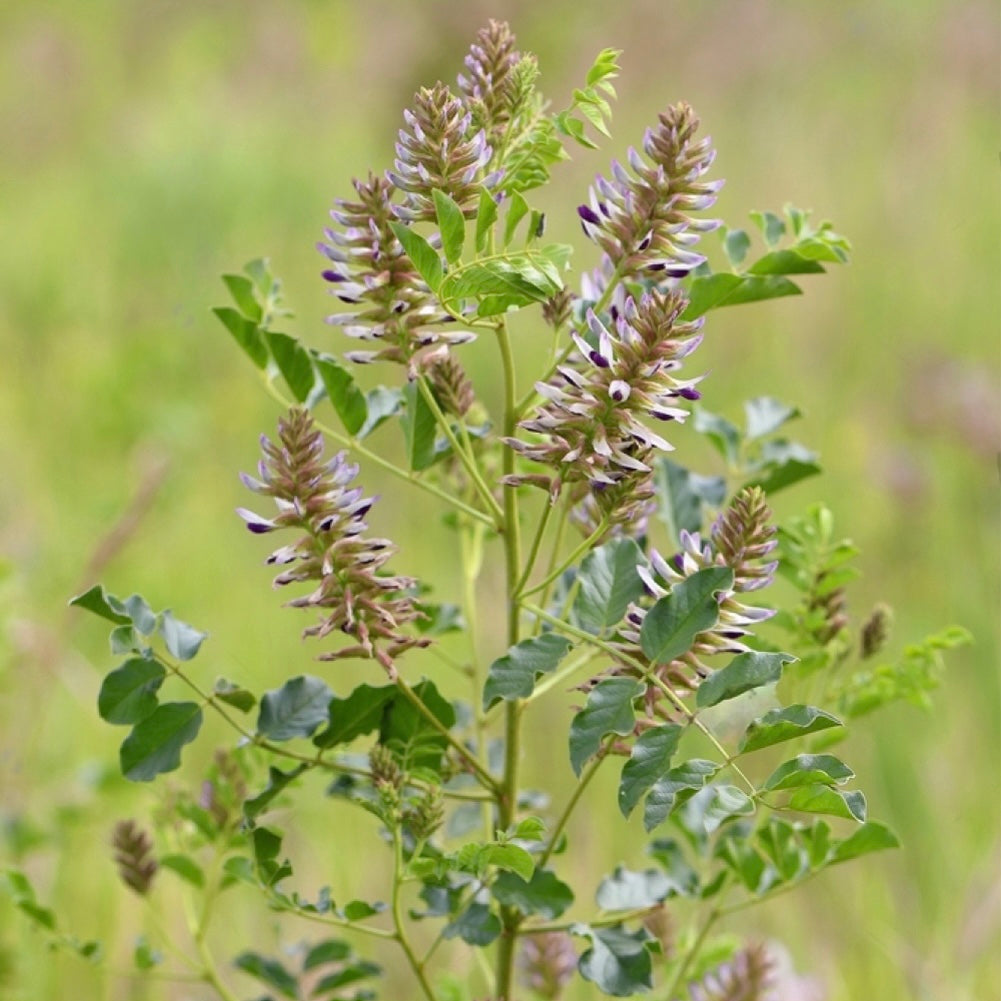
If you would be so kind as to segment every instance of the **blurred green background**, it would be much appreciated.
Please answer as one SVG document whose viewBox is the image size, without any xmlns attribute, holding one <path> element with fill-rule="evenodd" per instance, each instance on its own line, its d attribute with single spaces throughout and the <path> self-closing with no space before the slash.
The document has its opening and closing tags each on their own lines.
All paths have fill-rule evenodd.
<svg viewBox="0 0 1001 1001">
<path fill-rule="evenodd" d="M 235 474 L 256 464 L 258 432 L 271 430 L 278 412 L 208 309 L 222 300 L 218 274 L 267 253 L 298 316 L 293 332 L 333 351 L 344 347 L 320 320 L 329 309 L 314 248 L 332 198 L 349 193 L 351 176 L 387 166 L 401 113 L 419 84 L 454 79 L 470 39 L 489 16 L 509 19 L 523 49 L 539 54 L 545 90 L 559 107 L 602 46 L 624 49 L 612 141 L 558 169 L 556 190 L 546 194 L 552 237 L 577 243 L 579 267 L 591 261 L 573 214 L 593 174 L 626 149 L 669 101 L 693 103 L 718 146 L 717 175 L 728 178 L 717 211 L 731 226 L 788 200 L 828 218 L 855 243 L 852 265 L 806 283 L 805 297 L 711 314 L 701 358 L 709 407 L 736 419 L 745 397 L 770 393 L 805 409 L 796 435 L 822 453 L 827 473 L 778 498 L 780 516 L 824 498 L 864 554 L 851 605 L 860 615 L 882 598 L 896 608 L 896 645 L 956 621 L 975 634 L 976 644 L 953 655 L 932 714 L 902 705 L 882 714 L 846 749 L 876 816 L 900 831 L 905 850 L 868 859 L 730 924 L 731 931 L 779 939 L 833 1001 L 984 1001 L 998 996 L 999 877 L 999 396 L 998 7 L 987 0 L 894 0 L 801 4 L 649 0 L 524 2 L 169 0 L 9 1 L 0 6 L 0 654 L 0 857 L 25 866 L 67 930 L 104 940 L 112 967 L 124 967 L 145 919 L 115 881 L 107 841 L 115 818 L 146 815 L 161 790 L 130 786 L 112 775 L 120 734 L 98 721 L 94 699 L 108 660 L 103 630 L 66 612 L 66 599 L 99 576 L 116 594 L 137 590 L 213 634 L 197 669 L 260 686 L 316 666 L 298 640 L 299 623 L 270 592 L 262 555 L 231 512 L 246 499 Z M 38 935 L 0 901 L 0 998 L 201 998 L 193 988 L 143 988 L 64 954 L 49 955 Z M 400 542 L 399 572 L 434 565 L 441 598 L 455 598 L 449 539 L 424 500 L 373 474 L 363 479 L 384 496 L 372 524 Z M 344 899 L 384 864 L 370 824 L 356 827 L 319 798 L 300 850 Z M 641 863 L 639 830 L 623 823 L 606 792 L 576 831 L 586 887 L 618 861 Z M 533 748 L 528 774 L 568 774 L 562 726 Z M 254 924 L 238 909 L 221 949 L 275 942 L 270 916 Z M 373 840 L 373 873 L 364 874 L 338 847 L 361 831 Z M 486 396 L 493 357 L 475 344 L 468 353 Z M 198 777 L 198 753 L 176 781 Z"/>
</svg>

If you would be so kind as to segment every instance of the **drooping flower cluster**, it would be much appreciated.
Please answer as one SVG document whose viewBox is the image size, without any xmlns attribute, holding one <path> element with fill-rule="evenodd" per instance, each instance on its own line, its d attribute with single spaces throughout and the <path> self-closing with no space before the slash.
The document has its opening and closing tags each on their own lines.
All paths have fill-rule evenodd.
<svg viewBox="0 0 1001 1001">
<path fill-rule="evenodd" d="M 660 277 L 681 278 L 706 259 L 691 249 L 704 233 L 719 227 L 719 220 L 693 219 L 690 213 L 711 207 L 723 182 L 701 180 L 716 157 L 709 138 L 694 138 L 700 121 L 688 104 L 682 102 L 661 113 L 657 127 L 646 131 L 642 146 L 646 159 L 633 147 L 627 153 L 629 169 L 613 160 L 610 180 L 599 175 L 589 193 L 589 203 L 577 208 L 585 233 L 603 249 L 604 258 L 585 290 L 585 297 L 597 299 L 612 273 L 621 281 Z"/>
<path fill-rule="evenodd" d="M 122 820 L 115 825 L 112 838 L 115 860 L 119 875 L 123 882 L 137 893 L 144 896 L 149 892 L 158 869 L 158 864 L 153 851 L 153 844 L 148 834 L 132 820 Z"/>
<path fill-rule="evenodd" d="M 703 542 L 698 534 L 681 533 L 682 550 L 668 561 L 653 549 L 650 554 L 651 570 L 639 566 L 638 571 L 652 597 L 658 599 L 668 594 L 671 588 L 700 570 L 714 565 L 732 568 L 734 576 L 732 587 L 719 595 L 719 620 L 713 627 L 698 634 L 690 650 L 668 663 L 650 665 L 642 650 L 639 636 L 647 610 L 634 604 L 627 612 L 619 649 L 633 659 L 649 665 L 658 677 L 678 692 L 694 692 L 712 670 L 701 658 L 722 654 L 741 654 L 749 649 L 742 640 L 754 626 L 776 614 L 772 609 L 744 604 L 737 596 L 769 586 L 774 578 L 777 561 L 766 559 L 776 546 L 774 526 L 770 523 L 771 513 L 761 488 L 751 487 L 741 491 L 712 526 L 709 542 Z M 673 708 L 658 706 L 663 695 L 658 687 L 652 685 L 648 692 L 648 708 L 660 715 L 670 714 Z M 613 673 L 635 673 L 633 668 L 621 665 Z"/>
<path fill-rule="evenodd" d="M 459 343 L 472 339 L 473 335 L 465 330 L 449 333 L 431 328 L 452 321 L 441 310 L 427 286 L 404 251 L 390 225 L 399 206 L 393 203 L 394 189 L 390 181 L 370 175 L 366 182 L 355 180 L 356 201 L 338 200 L 330 214 L 338 228 L 325 229 L 326 242 L 317 243 L 317 247 L 333 264 L 322 273 L 334 295 L 355 309 L 327 316 L 327 322 L 341 327 L 346 335 L 365 341 L 378 341 L 382 345 L 377 351 L 349 351 L 345 357 L 357 362 L 387 360 L 405 364 L 421 349 L 440 341 Z"/>
<path fill-rule="evenodd" d="M 395 170 L 386 172 L 388 180 L 404 194 L 404 205 L 394 207 L 397 217 L 408 222 L 421 220 L 434 221 L 437 216 L 432 192 L 437 189 L 451 197 L 469 218 L 475 214 L 479 199 L 479 185 L 493 186 L 498 178 L 480 176 L 493 155 L 484 130 L 473 131 L 472 114 L 444 83 L 439 82 L 432 88 L 423 88 L 415 95 L 413 108 L 403 112 L 407 128 L 400 130 L 396 151 Z"/>
<path fill-rule="evenodd" d="M 536 390 L 545 400 L 533 416 L 518 427 L 544 436 L 536 443 L 507 438 L 508 444 L 526 458 L 548 465 L 556 471 L 557 490 L 567 484 L 585 484 L 601 515 L 611 524 L 634 520 L 652 493 L 652 453 L 673 447 L 645 424 L 646 419 L 660 422 L 683 421 L 689 414 L 683 403 L 698 399 L 697 378 L 682 380 L 675 376 L 683 361 L 701 343 L 700 321 L 683 322 L 679 318 L 688 302 L 680 292 L 649 292 L 638 303 L 629 298 L 609 329 L 591 310 L 586 318 L 593 345 L 576 331 L 571 334 L 581 357 L 579 364 L 562 364 L 551 382 L 536 384 Z"/>
<path fill-rule="evenodd" d="M 323 438 L 307 410 L 295 408 L 279 421 L 279 443 L 274 443 L 262 436 L 263 459 L 259 465 L 260 481 L 244 474 L 240 478 L 254 492 L 274 498 L 279 513 L 271 520 L 244 509 L 238 510 L 252 532 L 263 533 L 292 527 L 304 533 L 295 543 L 276 549 L 266 562 L 286 568 L 275 577 L 275 587 L 315 580 L 314 591 L 287 603 L 292 607 L 318 609 L 322 615 L 321 622 L 304 630 L 304 636 L 324 637 L 338 629 L 354 639 L 352 645 L 320 655 L 322 661 L 351 657 L 374 658 L 395 677 L 394 657 L 413 646 L 426 646 L 429 641 L 400 632 L 403 626 L 421 616 L 408 592 L 415 584 L 414 579 L 378 573 L 396 549 L 387 539 L 362 537 L 367 526 L 363 519 L 374 502 L 351 484 L 359 468 L 347 462 L 344 451 L 325 461 Z"/>
</svg>

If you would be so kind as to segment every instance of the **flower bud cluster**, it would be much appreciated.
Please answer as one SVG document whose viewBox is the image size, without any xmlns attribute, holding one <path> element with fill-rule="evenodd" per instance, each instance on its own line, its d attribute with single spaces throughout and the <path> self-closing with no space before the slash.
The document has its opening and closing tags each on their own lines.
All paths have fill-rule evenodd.
<svg viewBox="0 0 1001 1001">
<path fill-rule="evenodd" d="M 330 215 L 338 227 L 325 229 L 326 241 L 316 245 L 332 264 L 322 274 L 331 285 L 331 293 L 354 309 L 328 316 L 326 322 L 340 327 L 347 336 L 365 341 L 379 341 L 380 349 L 347 352 L 346 357 L 360 364 L 383 359 L 406 365 L 417 351 L 440 341 L 455 343 L 471 340 L 473 334 L 463 331 L 451 335 L 431 328 L 452 321 L 442 311 L 391 228 L 398 206 L 394 202 L 394 187 L 388 180 L 370 175 L 366 182 L 354 180 L 357 201 L 338 200 Z"/>
<path fill-rule="evenodd" d="M 375 658 L 395 677 L 393 658 L 408 648 L 428 645 L 429 641 L 400 633 L 401 627 L 421 616 L 408 592 L 416 584 L 412 578 L 378 573 L 396 549 L 387 539 L 362 537 L 367 527 L 364 517 L 374 502 L 351 484 L 359 468 L 347 462 L 344 451 L 325 461 L 323 437 L 307 410 L 295 408 L 279 421 L 279 444 L 262 437 L 263 459 L 259 465 L 260 481 L 244 474 L 240 478 L 253 492 L 274 498 L 279 513 L 271 520 L 244 509 L 238 510 L 252 532 L 263 533 L 294 527 L 303 533 L 295 543 L 278 548 L 266 562 L 286 568 L 275 577 L 275 587 L 315 580 L 315 590 L 288 603 L 292 607 L 318 609 L 322 615 L 320 623 L 305 630 L 303 635 L 323 637 L 338 629 L 356 641 L 343 649 L 323 654 L 319 659 L 330 660 L 351 657 Z"/>
<path fill-rule="evenodd" d="M 712 527 L 709 541 L 704 544 L 697 533 L 681 532 L 682 550 L 668 561 L 653 549 L 650 554 L 650 569 L 639 567 L 638 572 L 655 600 L 667 595 L 673 587 L 698 571 L 712 566 L 726 566 L 734 571 L 733 585 L 719 595 L 719 619 L 713 627 L 698 634 L 689 650 L 669 663 L 650 665 L 660 679 L 678 690 L 694 692 L 712 670 L 701 658 L 722 654 L 741 654 L 749 649 L 742 640 L 754 626 L 776 614 L 773 609 L 744 604 L 737 596 L 766 587 L 773 581 L 778 562 L 766 559 L 776 546 L 775 529 L 770 523 L 771 514 L 761 488 L 751 487 L 741 491 Z M 633 604 L 626 614 L 626 625 L 621 631 L 620 649 L 634 659 L 647 663 L 640 641 L 640 633 L 647 610 Z M 660 701 L 660 688 L 651 687 L 650 702 Z"/>
<path fill-rule="evenodd" d="M 153 845 L 149 835 L 132 820 L 122 820 L 117 823 L 113 832 L 112 842 L 115 860 L 120 877 L 124 883 L 140 895 L 145 896 L 150 890 L 159 866 L 153 852 Z"/>
<path fill-rule="evenodd" d="M 546 401 L 519 428 L 545 436 L 536 443 L 507 438 L 508 444 L 525 457 L 556 469 L 557 489 L 566 484 L 586 484 L 601 516 L 610 524 L 627 523 L 640 515 L 652 494 L 652 454 L 673 449 L 671 445 L 644 422 L 683 421 L 689 413 L 683 404 L 699 398 L 698 378 L 683 380 L 676 375 L 683 361 L 699 345 L 701 320 L 682 322 L 679 318 L 687 303 L 682 293 L 651 291 L 637 302 L 630 297 L 609 328 L 590 310 L 586 317 L 591 343 L 575 330 L 571 335 L 580 354 L 579 364 L 560 365 L 553 379 L 534 388 Z"/>
<path fill-rule="evenodd" d="M 597 299 L 611 273 L 621 281 L 661 277 L 682 278 L 706 259 L 691 249 L 703 234 L 719 227 L 719 220 L 693 219 L 690 213 L 712 207 L 723 182 L 701 180 L 716 157 L 709 138 L 694 139 L 700 121 L 690 106 L 682 102 L 661 113 L 657 127 L 646 131 L 642 155 L 634 148 L 628 149 L 628 169 L 616 160 L 612 164 L 610 180 L 599 175 L 590 191 L 588 204 L 579 206 L 578 212 L 586 235 L 597 243 L 605 255 L 589 286 Z"/>
<path fill-rule="evenodd" d="M 554 931 L 525 936 L 522 941 L 519 963 L 524 983 L 538 996 L 545 999 L 557 999 L 572 978 L 577 968 L 577 957 L 571 937 L 566 932 Z"/>
<path fill-rule="evenodd" d="M 479 199 L 479 185 L 493 186 L 499 178 L 481 176 L 492 155 L 484 129 L 474 131 L 471 113 L 444 83 L 439 82 L 432 88 L 423 88 L 415 95 L 413 108 L 403 112 L 407 128 L 400 130 L 396 151 L 395 170 L 386 172 L 388 180 L 404 194 L 404 205 L 394 207 L 395 215 L 403 221 L 436 221 L 437 215 L 432 192 L 437 189 L 450 196 L 469 218 L 475 215 Z"/>
<path fill-rule="evenodd" d="M 688 988 L 691 1001 L 771 1001 L 776 996 L 772 989 L 776 986 L 774 961 L 765 946 L 758 944 L 740 950 L 732 959 L 721 964 L 704 976 L 700 981 L 689 983 Z"/>
<path fill-rule="evenodd" d="M 499 140 L 510 120 L 519 98 L 517 67 L 522 57 L 515 47 L 515 37 L 507 23 L 491 19 L 486 27 L 480 30 L 464 61 L 466 73 L 459 76 L 458 85 L 475 127 L 485 129 L 491 144 Z"/>
</svg>

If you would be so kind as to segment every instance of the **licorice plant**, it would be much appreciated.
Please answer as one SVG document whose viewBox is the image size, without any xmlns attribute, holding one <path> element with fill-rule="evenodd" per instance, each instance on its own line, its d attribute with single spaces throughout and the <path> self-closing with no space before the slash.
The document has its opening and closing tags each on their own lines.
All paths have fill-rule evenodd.
<svg viewBox="0 0 1001 1001">
<path fill-rule="evenodd" d="M 136 944 L 137 969 L 202 981 L 227 1001 L 262 990 L 271 998 L 479 1000 L 648 995 L 663 1001 L 773 998 L 778 987 L 769 944 L 717 934 L 725 917 L 807 882 L 825 869 L 898 844 L 888 827 L 871 819 L 851 768 L 830 751 L 851 722 L 896 699 L 924 700 L 960 630 L 946 630 L 887 658 L 889 611 L 882 605 L 856 626 L 843 601 L 855 553 L 821 505 L 776 526 L 768 498 L 819 471 L 816 455 L 785 435 L 798 409 L 768 396 L 745 402 L 743 427 L 728 419 L 698 361 L 705 321 L 715 310 L 798 293 L 798 278 L 847 261 L 849 242 L 799 209 L 751 213 L 757 233 L 724 226 L 710 214 L 720 188 L 713 147 L 687 103 L 669 104 L 637 145 L 570 204 L 588 240 L 580 275 L 571 274 L 571 247 L 545 241 L 545 217 L 531 201 L 573 146 L 592 150 L 607 131 L 618 52 L 603 50 L 566 109 L 553 114 L 537 90 L 538 68 L 504 23 L 490 22 L 472 44 L 456 84 L 421 88 L 403 117 L 392 167 L 354 182 L 321 239 L 322 276 L 338 305 L 322 352 L 275 328 L 289 315 L 266 261 L 224 278 L 234 304 L 214 311 L 282 406 L 240 513 L 251 533 L 275 537 L 262 556 L 302 619 L 316 665 L 255 694 L 237 681 L 211 680 L 193 664 L 205 634 L 135 595 L 123 601 L 96 585 L 72 602 L 112 622 L 111 649 L 125 660 L 104 678 L 97 709 L 107 722 L 129 728 L 119 753 L 123 775 L 141 783 L 176 769 L 209 710 L 233 728 L 194 795 L 173 789 L 151 827 L 122 818 L 113 840 L 123 882 L 154 906 L 158 883 L 178 877 L 191 902 L 187 938 Z M 311 772 L 328 776 L 330 829 L 341 811 L 364 810 L 385 844 L 355 850 L 358 866 L 387 874 L 380 900 L 338 903 L 338 889 L 290 890 L 296 854 L 282 845 Z M 363 471 L 375 465 L 440 506 L 462 568 L 457 581 L 437 566 L 415 568 L 391 541 L 371 535 Z M 620 865 L 600 880 L 594 901 L 574 856 L 574 816 L 582 807 L 608 826 L 639 812 L 649 840 L 646 863 Z M 272 956 L 255 943 L 224 963 L 211 923 L 220 894 L 241 894 L 286 918 L 289 949 Z M 531 728 L 557 734 L 565 765 L 549 789 L 526 789 L 521 770 Z M 686 421 L 720 453 L 722 471 L 693 471 L 672 454 Z M 494 350 L 503 404 L 491 414 L 479 381 Z M 598 772 L 617 775 L 616 804 L 592 802 Z M 370 680 L 347 691 L 342 661 L 364 662 Z M 28 917 L 45 916 L 23 874 L 17 884 Z M 482 625 L 503 618 L 500 645 L 481 660 L 494 635 Z M 550 350 L 536 372 L 519 358 L 536 359 L 541 336 Z M 478 962 L 457 976 L 456 957 L 473 950 Z M 305 923 L 321 934 L 292 949 Z M 168 687 L 188 694 L 164 702 Z"/>
</svg>

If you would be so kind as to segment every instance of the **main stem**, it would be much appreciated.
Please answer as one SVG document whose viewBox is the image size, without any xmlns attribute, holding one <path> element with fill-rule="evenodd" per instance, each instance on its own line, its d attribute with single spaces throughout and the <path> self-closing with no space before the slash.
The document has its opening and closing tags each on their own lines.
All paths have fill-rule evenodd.
<svg viewBox="0 0 1001 1001">
<path fill-rule="evenodd" d="M 520 532 L 517 487 L 504 485 L 504 524 L 503 541 L 505 552 L 507 609 L 507 640 L 511 647 L 519 641 L 520 607 L 517 594 L 521 573 Z M 520 748 L 521 699 L 505 702 L 505 743 L 504 770 L 498 802 L 499 825 L 502 830 L 510 827 L 515 819 L 518 789 L 518 772 Z M 502 1001 L 511 1001 L 518 911 L 504 907 L 501 914 L 503 929 L 498 945 L 496 973 L 496 997 Z M 501 319 L 496 328 L 504 375 L 504 411 L 503 432 L 505 437 L 514 437 L 518 420 L 514 363 L 509 336 L 505 322 Z M 503 473 L 506 478 L 515 472 L 515 452 L 506 446 L 503 455 Z"/>
</svg>

